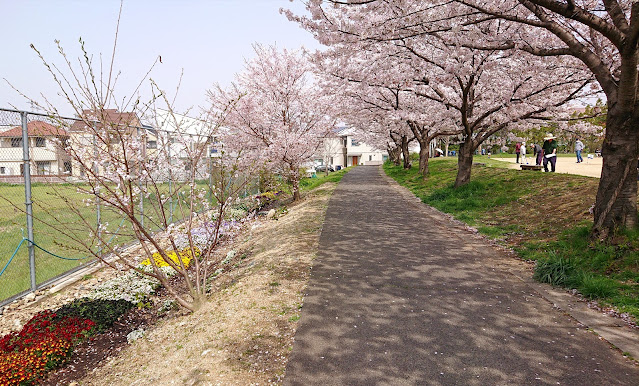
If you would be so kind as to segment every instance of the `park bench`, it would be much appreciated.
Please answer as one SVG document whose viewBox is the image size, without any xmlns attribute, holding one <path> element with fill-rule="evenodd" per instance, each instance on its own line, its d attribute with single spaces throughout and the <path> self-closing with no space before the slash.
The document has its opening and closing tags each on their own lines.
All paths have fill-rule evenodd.
<svg viewBox="0 0 639 386">
<path fill-rule="evenodd" d="M 542 165 L 536 165 L 522 164 L 520 166 L 522 170 L 530 170 L 541 171 L 542 169 Z"/>
</svg>

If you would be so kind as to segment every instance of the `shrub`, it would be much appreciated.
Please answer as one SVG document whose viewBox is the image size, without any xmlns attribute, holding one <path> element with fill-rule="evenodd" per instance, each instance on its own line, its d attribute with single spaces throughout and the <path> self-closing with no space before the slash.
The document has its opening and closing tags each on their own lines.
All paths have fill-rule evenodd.
<svg viewBox="0 0 639 386">
<path fill-rule="evenodd" d="M 102 332 L 113 326 L 113 325 L 118 318 L 132 308 L 134 304 L 125 300 L 115 300 L 97 299 L 81 298 L 63 306 L 55 312 L 58 318 L 67 317 L 74 317 L 84 319 L 89 319 L 96 323 L 96 328 L 98 332 Z"/>
</svg>

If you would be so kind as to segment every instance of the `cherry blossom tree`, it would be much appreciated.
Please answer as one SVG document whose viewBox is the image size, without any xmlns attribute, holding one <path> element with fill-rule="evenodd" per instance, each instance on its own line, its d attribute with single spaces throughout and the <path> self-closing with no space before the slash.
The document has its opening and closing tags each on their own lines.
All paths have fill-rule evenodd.
<svg viewBox="0 0 639 386">
<path fill-rule="evenodd" d="M 489 41 L 494 36 L 517 36 L 523 32 L 517 26 L 494 20 L 485 21 L 480 28 L 475 28 L 474 19 L 469 16 L 467 25 L 449 23 L 451 19 L 461 19 L 459 7 L 427 6 L 420 2 L 397 1 L 312 1 L 307 4 L 311 17 L 299 17 L 287 12 L 289 17 L 314 33 L 317 39 L 331 48 L 327 51 L 335 57 L 352 56 L 354 52 L 368 52 L 358 57 L 362 69 L 380 66 L 389 70 L 376 73 L 375 81 L 397 83 L 399 78 L 402 90 L 410 91 L 423 100 L 422 107 L 436 102 L 440 109 L 429 109 L 427 116 L 437 114 L 439 122 L 454 121 L 449 127 L 459 127 L 463 134 L 458 161 L 458 174 L 454 186 L 460 186 L 469 182 L 474 151 L 488 138 L 512 123 L 550 113 L 556 108 L 589 91 L 587 87 L 593 80 L 591 74 L 582 70 L 573 60 L 537 57 L 520 51 L 507 51 L 497 48 L 491 50 L 460 44 L 458 38 L 459 34 L 469 41 Z M 411 128 L 422 127 L 430 128 L 433 122 L 422 125 L 413 124 Z M 413 108 L 412 114 L 421 112 Z"/>
<path fill-rule="evenodd" d="M 334 47 L 330 50 L 316 53 L 313 58 L 320 71 L 327 80 L 327 89 L 336 94 L 344 95 L 347 102 L 343 106 L 342 113 L 347 119 L 357 123 L 352 125 L 365 130 L 374 123 L 386 121 L 388 126 L 384 129 L 391 137 L 393 145 L 389 151 L 392 156 L 395 148 L 400 150 L 404 160 L 404 167 L 409 168 L 411 164 L 408 148 L 409 141 L 415 140 L 420 144 L 419 163 L 419 172 L 426 177 L 428 173 L 428 162 L 431 142 L 439 136 L 458 134 L 453 117 L 438 104 L 421 96 L 415 89 L 422 81 L 414 76 L 416 71 L 411 65 L 410 56 L 403 51 L 391 56 L 383 47 L 384 43 L 375 42 L 361 45 L 355 50 L 344 47 Z"/>
<path fill-rule="evenodd" d="M 523 50 L 531 54 L 544 57 L 554 56 L 575 58 L 596 77 L 598 83 L 606 97 L 608 106 L 605 136 L 602 149 L 604 160 L 594 211 L 593 236 L 603 239 L 614 233 L 617 227 L 635 228 L 639 225 L 637 215 L 637 159 L 639 155 L 639 111 L 637 107 L 638 79 L 639 3 L 628 0 L 591 0 L 587 1 L 525 0 L 494 1 L 460 0 L 456 2 L 467 6 L 467 12 L 476 14 L 473 21 L 481 26 L 486 18 L 497 18 L 525 26 L 528 33 L 506 39 L 496 39 L 491 42 L 482 42 L 483 47 Z"/>
<path fill-rule="evenodd" d="M 232 100 L 238 100 L 230 110 L 225 125 L 231 130 L 223 140 L 230 151 L 242 152 L 243 156 L 261 160 L 272 170 L 278 170 L 285 174 L 291 182 L 294 200 L 300 199 L 299 183 L 301 166 L 312 159 L 323 139 L 335 125 L 335 98 L 322 92 L 315 84 L 311 66 L 301 52 L 279 51 L 273 46 L 266 47 L 254 45 L 256 57 L 247 63 L 244 71 L 236 76 L 236 80 L 227 90 L 219 86 L 208 92 L 214 109 L 224 109 Z"/>
</svg>

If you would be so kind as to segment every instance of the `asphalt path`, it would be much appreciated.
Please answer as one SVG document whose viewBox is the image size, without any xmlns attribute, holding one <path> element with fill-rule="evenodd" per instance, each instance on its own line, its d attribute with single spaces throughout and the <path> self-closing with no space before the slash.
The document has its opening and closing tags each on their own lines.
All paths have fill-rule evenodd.
<svg viewBox="0 0 639 386">
<path fill-rule="evenodd" d="M 529 384 L 534 385 L 639 385 L 639 367 L 575 320 L 554 307 L 531 287 L 511 273 L 505 260 L 488 245 L 457 225 L 399 192 L 401 188 L 381 175 L 379 167 L 363 166 L 355 168 L 345 175 L 330 201 L 320 240 L 320 251 L 314 263 L 294 344 L 284 380 L 285 385 L 402 385 L 406 384 L 461 385 Z"/>
</svg>

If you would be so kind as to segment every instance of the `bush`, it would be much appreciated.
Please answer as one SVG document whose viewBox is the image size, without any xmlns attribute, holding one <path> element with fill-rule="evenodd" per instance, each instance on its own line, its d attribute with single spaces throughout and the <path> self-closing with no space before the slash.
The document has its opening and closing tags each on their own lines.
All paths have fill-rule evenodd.
<svg viewBox="0 0 639 386">
<path fill-rule="evenodd" d="M 134 304 L 125 300 L 112 300 L 81 298 L 63 306 L 55 312 L 58 318 L 69 317 L 75 317 L 85 319 L 89 319 L 95 322 L 97 331 L 102 332 L 113 326 L 113 325 L 118 318 L 132 308 Z"/>
</svg>

